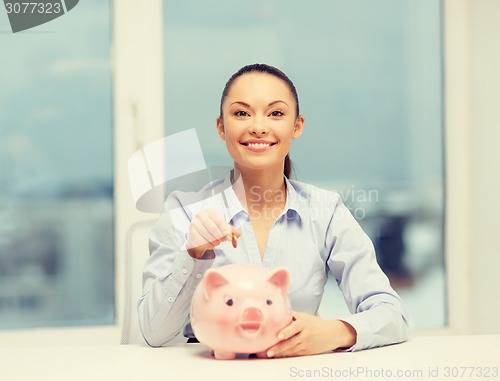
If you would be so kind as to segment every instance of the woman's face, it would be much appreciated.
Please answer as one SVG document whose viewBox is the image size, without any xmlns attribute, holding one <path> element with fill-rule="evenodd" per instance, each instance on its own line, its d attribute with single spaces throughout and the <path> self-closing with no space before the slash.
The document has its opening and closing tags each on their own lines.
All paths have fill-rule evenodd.
<svg viewBox="0 0 500 381">
<path fill-rule="evenodd" d="M 284 160 L 290 148 L 292 139 L 298 138 L 302 132 L 305 118 L 296 115 L 296 103 L 294 97 L 287 84 L 282 80 L 269 74 L 252 72 L 245 74 L 237 78 L 232 84 L 222 106 L 223 118 L 218 118 L 217 127 L 220 137 L 225 141 L 229 153 L 239 170 L 248 169 L 252 170 L 273 169 L 283 171 Z"/>
</svg>

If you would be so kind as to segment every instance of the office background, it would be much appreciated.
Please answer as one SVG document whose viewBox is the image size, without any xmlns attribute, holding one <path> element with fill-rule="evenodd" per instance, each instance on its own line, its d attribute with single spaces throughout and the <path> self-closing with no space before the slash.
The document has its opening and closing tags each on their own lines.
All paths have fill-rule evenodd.
<svg viewBox="0 0 500 381">
<path fill-rule="evenodd" d="M 196 126 L 208 165 L 228 164 L 228 158 L 213 128 L 222 86 L 232 72 L 247 62 L 264 61 L 281 67 L 295 81 L 309 130 L 291 150 L 299 179 L 342 192 L 353 209 L 365 212 L 359 219 L 374 240 L 383 246 L 392 239 L 380 230 L 380 225 L 405 222 L 403 262 L 407 277 L 393 274 L 404 299 L 418 301 L 413 312 L 415 328 L 470 333 L 500 332 L 491 306 L 498 289 L 493 269 L 498 262 L 498 250 L 493 241 L 498 204 L 493 190 L 500 184 L 495 143 L 499 141 L 495 63 L 499 61 L 498 47 L 493 47 L 497 6 L 493 1 L 444 2 L 430 1 L 326 2 L 304 14 L 302 2 L 265 2 L 243 5 L 238 13 L 223 3 L 210 9 L 199 1 L 195 15 L 187 4 L 153 2 L 147 6 L 125 1 L 112 4 L 89 1 L 45 27 L 45 33 L 1 34 L 2 44 L 9 53 L 3 64 L 0 118 L 1 285 L 0 317 L 4 335 L 15 327 L 18 339 L 29 327 L 119 327 L 123 297 L 122 284 L 126 231 L 135 223 L 153 218 L 135 210 L 129 193 L 126 161 L 136 149 L 167 134 Z M 377 196 L 366 202 L 359 197 L 375 189 Z M 325 168 L 328 162 L 332 176 L 325 176 L 315 168 Z"/>
</svg>

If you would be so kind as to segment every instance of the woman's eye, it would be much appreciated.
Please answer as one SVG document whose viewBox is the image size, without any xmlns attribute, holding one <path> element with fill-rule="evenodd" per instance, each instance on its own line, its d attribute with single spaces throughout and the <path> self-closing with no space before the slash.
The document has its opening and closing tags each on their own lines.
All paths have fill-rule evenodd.
<svg viewBox="0 0 500 381">
<path fill-rule="evenodd" d="M 279 117 L 284 115 L 285 114 L 281 111 L 277 111 L 279 110 L 271 112 L 270 116 L 275 117 Z"/>
<path fill-rule="evenodd" d="M 243 117 L 248 116 L 248 113 L 245 111 L 239 110 L 235 112 L 234 111 L 234 115 L 238 117 Z"/>
</svg>

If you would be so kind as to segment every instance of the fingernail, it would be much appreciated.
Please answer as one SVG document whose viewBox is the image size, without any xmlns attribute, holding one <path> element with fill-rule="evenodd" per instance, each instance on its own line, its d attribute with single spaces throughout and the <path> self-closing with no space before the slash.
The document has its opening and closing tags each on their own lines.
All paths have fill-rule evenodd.
<svg viewBox="0 0 500 381">
<path fill-rule="evenodd" d="M 283 340 L 284 339 L 284 335 L 285 334 L 282 333 L 278 334 L 278 338 L 279 340 Z"/>
<path fill-rule="evenodd" d="M 267 356 L 270 358 L 274 356 L 274 352 L 271 350 L 270 349 L 267 353 Z"/>
<path fill-rule="evenodd" d="M 232 234 L 228 234 L 227 236 L 226 234 L 226 238 L 228 241 L 232 241 Z"/>
</svg>

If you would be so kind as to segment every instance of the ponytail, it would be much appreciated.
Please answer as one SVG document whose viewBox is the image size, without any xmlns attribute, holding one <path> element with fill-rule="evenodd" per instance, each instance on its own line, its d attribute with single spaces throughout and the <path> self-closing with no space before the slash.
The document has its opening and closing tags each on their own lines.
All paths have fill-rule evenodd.
<svg viewBox="0 0 500 381">
<path fill-rule="evenodd" d="M 291 176 L 293 168 L 291 159 L 290 158 L 288 153 L 285 158 L 284 165 L 284 173 L 285 177 L 289 179 Z"/>
</svg>

